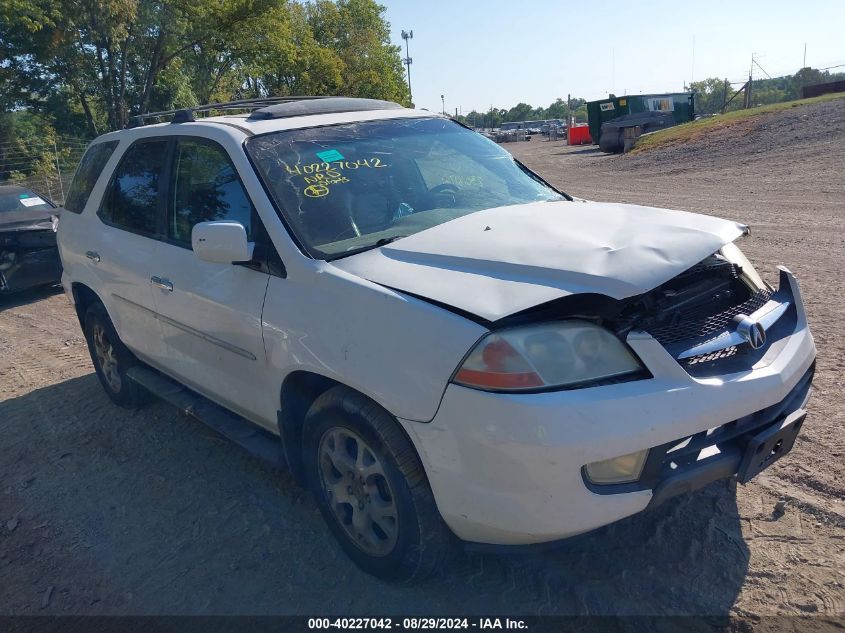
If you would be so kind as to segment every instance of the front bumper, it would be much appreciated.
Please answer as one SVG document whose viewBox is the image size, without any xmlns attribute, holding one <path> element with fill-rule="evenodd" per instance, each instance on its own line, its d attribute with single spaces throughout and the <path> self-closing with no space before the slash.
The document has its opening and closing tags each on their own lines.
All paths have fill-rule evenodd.
<svg viewBox="0 0 845 633">
<path fill-rule="evenodd" d="M 7 246 L 0 242 L 0 293 L 9 293 L 49 284 L 56 284 L 60 281 L 62 269 L 58 250 L 55 244 L 55 233 L 49 230 L 20 232 L 20 245 L 17 238 L 13 245 Z"/>
<path fill-rule="evenodd" d="M 586 532 L 639 512 L 651 504 L 737 472 L 736 453 L 728 449 L 746 439 L 751 429 L 756 431 L 803 407 L 809 388 L 816 352 L 794 276 L 783 270 L 781 291 L 792 294 L 795 310 L 793 332 L 780 338 L 776 347 L 749 368 L 725 375 L 694 377 L 650 335 L 632 332 L 627 341 L 653 375 L 650 379 L 569 391 L 528 394 L 495 394 L 449 384 L 438 412 L 430 424 L 403 422 L 424 464 L 439 510 L 454 533 L 465 541 L 510 545 L 548 542 Z M 641 450 L 668 446 L 690 436 L 704 436 L 709 429 L 723 427 L 739 431 L 725 438 L 723 457 L 711 461 L 703 472 L 700 465 L 683 470 L 684 477 L 662 477 L 650 482 L 651 487 L 633 486 L 623 489 L 595 491 L 582 476 L 583 465 Z"/>
</svg>

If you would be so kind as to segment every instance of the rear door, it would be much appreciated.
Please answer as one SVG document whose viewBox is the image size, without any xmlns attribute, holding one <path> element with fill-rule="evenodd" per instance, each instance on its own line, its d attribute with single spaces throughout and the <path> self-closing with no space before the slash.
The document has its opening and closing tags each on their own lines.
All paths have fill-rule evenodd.
<svg viewBox="0 0 845 633">
<path fill-rule="evenodd" d="M 237 221 L 245 226 L 250 241 L 263 241 L 264 230 L 235 168 L 223 146 L 208 139 L 180 136 L 175 143 L 166 196 L 166 224 L 162 241 L 158 243 L 151 274 L 155 280 L 153 293 L 165 348 L 167 370 L 175 377 L 221 404 L 257 422 L 272 426 L 274 421 L 267 409 L 269 383 L 262 333 L 261 314 L 269 276 L 260 263 L 244 264 L 219 264 L 201 261 L 191 249 L 191 230 L 199 222 L 217 220 Z"/>
<path fill-rule="evenodd" d="M 97 214 L 99 218 L 89 236 L 79 235 L 77 239 L 84 253 L 92 274 L 98 281 L 99 293 L 123 342 L 140 356 L 153 363 L 159 363 L 163 357 L 163 351 L 150 280 L 154 265 L 153 253 L 163 225 L 163 175 L 170 141 L 166 138 L 139 139 L 127 149 L 120 161 L 105 191 Z"/>
</svg>

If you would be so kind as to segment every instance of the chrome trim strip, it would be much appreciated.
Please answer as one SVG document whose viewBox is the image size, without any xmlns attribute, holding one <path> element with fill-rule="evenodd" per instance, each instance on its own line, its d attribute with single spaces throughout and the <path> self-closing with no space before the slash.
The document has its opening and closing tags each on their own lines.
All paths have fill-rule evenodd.
<svg viewBox="0 0 845 633">
<path fill-rule="evenodd" d="M 113 297 L 134 307 L 148 313 L 156 319 L 222 348 L 230 352 L 253 361 L 257 361 L 257 357 L 252 353 L 206 333 L 202 332 L 156 312 L 142 305 L 116 294 L 112 294 Z"/>
<path fill-rule="evenodd" d="M 746 343 L 745 339 L 736 331 L 731 332 L 726 331 L 716 337 L 686 350 L 675 357 L 679 360 L 699 355 L 711 353 Z M 748 317 L 757 321 L 767 330 L 785 313 L 791 304 L 789 301 L 781 302 L 770 300 Z"/>
<path fill-rule="evenodd" d="M 145 312 L 149 314 L 155 318 L 158 316 L 156 312 L 144 306 L 126 298 L 120 295 L 112 293 L 112 297 L 117 299 L 133 307 Z"/>
</svg>

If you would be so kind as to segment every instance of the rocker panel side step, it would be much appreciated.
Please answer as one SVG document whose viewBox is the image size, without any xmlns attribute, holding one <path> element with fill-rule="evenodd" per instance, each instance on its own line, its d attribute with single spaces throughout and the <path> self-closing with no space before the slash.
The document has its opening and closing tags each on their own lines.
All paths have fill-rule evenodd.
<svg viewBox="0 0 845 633">
<path fill-rule="evenodd" d="M 279 467 L 283 466 L 281 442 L 279 438 L 242 417 L 231 412 L 173 380 L 150 368 L 142 366 L 134 366 L 127 371 L 127 376 L 149 392 L 179 409 L 185 414 L 201 422 L 272 466 Z"/>
</svg>

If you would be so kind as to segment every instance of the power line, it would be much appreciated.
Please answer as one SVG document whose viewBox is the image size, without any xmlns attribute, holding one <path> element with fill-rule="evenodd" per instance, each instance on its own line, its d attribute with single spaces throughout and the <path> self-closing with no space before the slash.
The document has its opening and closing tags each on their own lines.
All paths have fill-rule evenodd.
<svg viewBox="0 0 845 633">
<path fill-rule="evenodd" d="M 753 56 L 752 55 L 752 60 L 753 64 L 757 66 L 769 79 L 772 79 L 768 72 L 765 71 L 759 63 L 755 60 Z"/>
<path fill-rule="evenodd" d="M 9 148 L 19 150 L 24 150 L 32 148 L 48 147 L 52 148 L 53 144 L 52 142 L 42 142 L 44 143 L 34 142 L 14 141 L 12 142 L 0 143 L 0 150 Z M 83 149 L 87 146 L 80 144 L 75 144 L 63 142 L 56 142 L 58 146 L 62 147 Z"/>
<path fill-rule="evenodd" d="M 47 152 L 53 153 L 55 151 L 51 143 L 49 146 L 43 146 L 34 149 L 30 148 L 8 147 L 6 148 L 0 147 L 0 155 L 35 155 Z M 57 151 L 84 152 L 86 148 L 78 147 L 57 145 Z"/>
<path fill-rule="evenodd" d="M 57 156 L 54 154 L 45 154 L 38 156 L 28 156 L 24 155 L 10 156 L 4 156 L 0 153 L 0 165 L 21 164 L 25 163 L 34 164 L 45 160 L 52 161 L 56 160 Z M 74 155 L 66 156 L 59 155 L 58 160 L 65 164 L 78 162 L 83 154 L 79 153 Z"/>
</svg>

